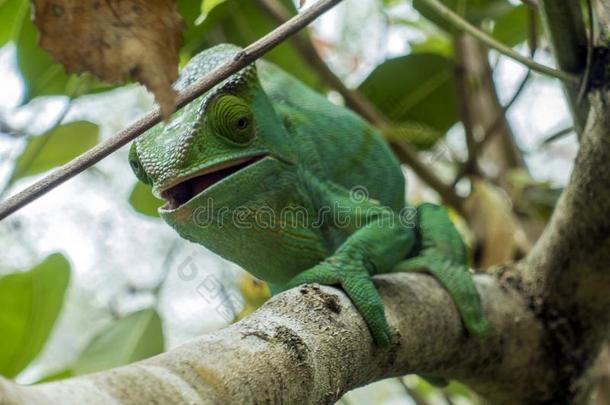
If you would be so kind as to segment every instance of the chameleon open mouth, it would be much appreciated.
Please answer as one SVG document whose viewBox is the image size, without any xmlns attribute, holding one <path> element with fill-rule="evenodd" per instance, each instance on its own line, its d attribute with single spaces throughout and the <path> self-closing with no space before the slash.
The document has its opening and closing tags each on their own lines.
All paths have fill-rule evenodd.
<svg viewBox="0 0 610 405">
<path fill-rule="evenodd" d="M 168 202 L 161 208 L 165 210 L 174 210 L 180 207 L 196 196 L 215 184 L 223 180 L 246 167 L 251 165 L 265 157 L 266 155 L 255 156 L 238 159 L 221 163 L 204 169 L 191 175 L 190 177 L 186 178 L 177 184 L 161 192 L 161 197 Z"/>
</svg>

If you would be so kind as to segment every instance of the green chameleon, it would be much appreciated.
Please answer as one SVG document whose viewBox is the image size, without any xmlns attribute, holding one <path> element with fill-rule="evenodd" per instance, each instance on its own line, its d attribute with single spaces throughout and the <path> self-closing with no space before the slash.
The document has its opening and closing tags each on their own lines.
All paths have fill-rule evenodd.
<svg viewBox="0 0 610 405">
<path fill-rule="evenodd" d="M 399 163 L 380 134 L 355 113 L 332 103 L 278 67 L 260 60 L 222 82 L 175 114 L 171 121 L 157 125 L 133 142 L 130 153 L 130 165 L 139 179 L 153 187 L 153 192 L 167 202 L 159 211 L 161 217 L 183 237 L 197 243 L 238 264 L 255 276 L 268 282 L 275 292 L 305 283 L 341 286 L 365 320 L 377 344 L 389 346 L 390 332 L 379 295 L 371 279 L 374 274 L 423 269 L 434 276 L 451 295 L 468 331 L 481 336 L 488 327 L 466 261 L 465 246 L 443 208 L 428 203 L 413 209 L 405 204 L 405 182 Z M 233 45 L 220 45 L 196 55 L 184 69 L 176 86 L 179 91 L 234 57 L 241 50 Z"/>
</svg>

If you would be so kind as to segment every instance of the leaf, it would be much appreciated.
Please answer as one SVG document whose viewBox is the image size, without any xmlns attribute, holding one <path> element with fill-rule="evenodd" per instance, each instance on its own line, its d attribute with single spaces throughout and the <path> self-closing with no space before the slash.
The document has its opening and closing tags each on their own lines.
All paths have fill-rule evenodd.
<svg viewBox="0 0 610 405">
<path fill-rule="evenodd" d="M 35 382 L 35 384 L 39 384 L 49 382 L 65 379 L 73 377 L 74 375 L 73 371 L 70 369 L 64 369 L 52 373 L 47 375 Z"/>
<path fill-rule="evenodd" d="M 15 180 L 43 172 L 61 165 L 67 162 L 96 145 L 99 139 L 99 127 L 91 122 L 85 121 L 77 121 L 61 125 L 50 131 L 39 136 L 32 137 L 21 154 L 17 159 L 14 169 L 8 184 L 12 184 Z"/>
<path fill-rule="evenodd" d="M 0 3 L 0 46 L 4 45 L 9 41 L 14 40 L 17 36 L 18 32 L 17 32 L 21 22 L 28 16 L 29 6 L 29 2 L 26 0 L 6 0 Z"/>
<path fill-rule="evenodd" d="M 418 122 L 403 122 L 384 130 L 383 135 L 389 140 L 398 140 L 402 139 L 408 141 L 419 149 L 424 150 L 428 149 L 434 146 L 438 140 L 442 138 L 444 134 L 441 132 Z"/>
<path fill-rule="evenodd" d="M 169 116 L 175 109 L 176 92 L 171 85 L 178 78 L 179 52 L 182 41 L 183 22 L 176 8 L 176 2 L 172 0 L 147 1 L 143 0 L 110 0 L 106 1 L 90 0 L 34 0 L 34 21 L 40 32 L 40 47 L 49 51 L 53 59 L 63 64 L 67 71 L 76 73 L 89 72 L 109 83 L 122 82 L 126 76 L 130 76 L 147 87 L 155 96 L 165 117 Z"/>
<path fill-rule="evenodd" d="M 79 357 L 72 368 L 76 375 L 94 372 L 132 363 L 163 352 L 164 348 L 164 340 L 161 320 L 155 309 L 146 309 L 131 314 L 117 321 L 107 329 L 95 336 Z"/>
<path fill-rule="evenodd" d="M 141 182 L 137 182 L 134 187 L 129 197 L 129 202 L 136 211 L 147 216 L 157 218 L 159 217 L 158 212 L 158 208 L 164 204 L 164 201 L 157 198 L 152 194 L 151 187 Z"/>
<path fill-rule="evenodd" d="M 27 272 L 11 273 L 0 278 L 0 331 L 2 331 L 2 343 L 0 347 L 0 374 L 9 378 L 14 377 L 26 367 L 39 353 L 44 346 L 52 330 L 63 305 L 65 292 L 68 285 L 70 274 L 70 265 L 64 256 L 60 254 L 54 254 L 49 256 L 37 266 Z"/>
<path fill-rule="evenodd" d="M 511 47 L 520 44 L 528 39 L 529 21 L 529 13 L 528 6 L 524 5 L 518 5 L 520 6 L 513 7 L 510 12 L 500 18 L 496 19 L 492 33 L 493 36 L 499 41 Z"/>
<path fill-rule="evenodd" d="M 206 16 L 212 9 L 227 0 L 203 0 L 201 6 L 201 12 L 202 16 Z"/>
<path fill-rule="evenodd" d="M 184 50 L 192 55 L 219 42 L 226 42 L 245 47 L 277 27 L 278 23 L 265 14 L 257 4 L 257 0 L 224 0 L 213 8 L 199 25 L 187 21 L 188 28 L 185 35 L 185 45 Z M 309 62 L 303 58 L 290 41 L 286 41 L 265 55 L 265 59 L 278 65 L 308 85 L 319 90 L 326 89 L 325 82 L 310 66 Z M 191 0 L 179 0 L 178 4 L 181 11 L 192 14 L 192 6 L 187 3 Z M 281 0 L 282 5 L 292 14 L 297 12 L 292 0 Z"/>
<path fill-rule="evenodd" d="M 529 251 L 529 244 L 527 237 L 513 213 L 510 200 L 501 189 L 485 181 L 480 180 L 473 182 L 473 191 L 466 201 L 464 208 L 479 248 L 480 254 L 479 267 L 486 268 L 513 260 L 519 251 Z"/>
<path fill-rule="evenodd" d="M 394 122 L 416 122 L 440 132 L 445 133 L 458 119 L 456 94 L 453 78 L 453 65 L 452 61 L 438 54 L 417 53 L 387 60 L 376 68 L 362 84 L 358 89 Z"/>
<path fill-rule="evenodd" d="M 497 18 L 509 12 L 513 7 L 508 0 L 441 0 L 443 4 L 465 18 L 466 20 L 475 25 L 480 25 L 484 20 Z M 413 7 L 427 19 L 435 23 L 438 27 L 450 32 L 455 32 L 455 28 L 451 24 L 432 9 L 422 0 L 413 0 Z"/>
<path fill-rule="evenodd" d="M 453 58 L 454 49 L 453 48 L 453 43 L 450 39 L 445 36 L 435 35 L 437 36 L 427 36 L 424 41 L 417 42 L 413 41 L 409 42 L 411 49 L 411 53 L 435 53 L 448 58 Z"/>
</svg>

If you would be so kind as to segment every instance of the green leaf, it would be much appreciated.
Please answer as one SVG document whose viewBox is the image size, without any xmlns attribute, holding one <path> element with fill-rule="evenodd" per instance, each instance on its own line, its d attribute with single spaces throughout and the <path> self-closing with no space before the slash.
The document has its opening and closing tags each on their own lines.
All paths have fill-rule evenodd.
<svg viewBox="0 0 610 405">
<path fill-rule="evenodd" d="M 35 384 L 39 384 L 49 382 L 56 381 L 73 377 L 74 375 L 73 371 L 70 369 L 64 369 L 52 373 L 47 375 L 35 382 Z"/>
<path fill-rule="evenodd" d="M 9 181 L 9 184 L 20 178 L 37 174 L 59 166 L 67 162 L 96 145 L 99 139 L 99 127 L 91 122 L 83 121 L 78 121 L 61 125 L 39 136 L 32 137 L 21 154 L 17 159 L 14 169 Z"/>
<path fill-rule="evenodd" d="M 22 22 L 27 15 L 28 17 L 29 7 L 29 0 L 5 0 L 0 2 L 0 46 L 4 46 L 9 41 L 14 40 L 17 38 Z"/>
<path fill-rule="evenodd" d="M 164 340 L 161 320 L 155 309 L 146 309 L 131 314 L 124 318 L 118 320 L 107 329 L 96 335 L 77 360 L 72 369 L 76 375 L 93 372 L 129 364 L 163 352 L 164 348 Z"/>
<path fill-rule="evenodd" d="M 164 201 L 157 198 L 152 194 L 151 187 L 141 182 L 137 182 L 132 191 L 129 198 L 129 202 L 136 211 L 150 217 L 158 218 L 158 208 L 164 204 Z"/>
<path fill-rule="evenodd" d="M 28 272 L 13 273 L 0 277 L 0 330 L 2 334 L 0 348 L 0 374 L 9 378 L 14 377 L 26 367 L 39 353 L 44 346 L 50 334 L 62 307 L 65 293 L 70 278 L 70 265 L 64 256 L 60 254 L 53 254 Z"/>
<path fill-rule="evenodd" d="M 425 40 L 420 42 L 412 41 L 410 43 L 412 53 L 435 53 L 448 58 L 453 58 L 454 55 L 453 42 L 445 36 L 437 35 L 435 36 L 427 36 Z"/>
<path fill-rule="evenodd" d="M 403 122 L 384 130 L 384 136 L 389 140 L 399 140 L 403 139 L 408 141 L 416 147 L 423 150 L 428 149 L 435 145 L 438 140 L 442 138 L 444 134 L 426 125 L 424 125 L 418 122 Z"/>
<path fill-rule="evenodd" d="M 505 44 L 512 47 L 525 41 L 528 39 L 529 32 L 529 13 L 528 6 L 524 5 L 520 5 L 516 7 L 513 7 L 511 11 L 500 18 L 496 19 L 492 33 L 493 37 Z"/>
<path fill-rule="evenodd" d="M 377 67 L 362 84 L 359 90 L 393 121 L 397 123 L 415 122 L 440 132 L 445 133 L 458 119 L 457 103 L 453 77 L 453 62 L 449 59 L 437 54 L 416 53 L 388 60 Z"/>
<path fill-rule="evenodd" d="M 215 7 L 227 0 L 203 0 L 201 4 L 201 13 L 204 17 L 205 16 Z"/>
<path fill-rule="evenodd" d="M 497 18 L 509 12 L 514 7 L 506 0 L 441 0 L 441 2 L 471 23 L 475 25 L 480 25 L 484 20 Z M 427 5 L 425 1 L 421 0 L 413 0 L 413 7 L 427 19 L 435 23 L 438 27 L 450 32 L 455 32 L 454 27 Z"/>
<path fill-rule="evenodd" d="M 219 43 L 231 43 L 243 47 L 248 45 L 276 28 L 278 24 L 264 13 L 256 3 L 259 0 L 224 0 L 211 9 L 201 24 L 197 25 L 187 20 L 187 29 L 185 35 L 185 45 L 182 50 L 191 56 L 204 49 Z M 325 89 L 324 81 L 310 67 L 308 61 L 303 58 L 290 41 L 286 41 L 266 55 L 265 59 L 275 63 L 310 86 L 319 89 Z M 193 16 L 193 4 L 188 5 L 188 0 L 178 0 L 179 11 L 185 15 Z M 282 0 L 283 5 L 293 14 L 296 10 L 291 0 Z"/>
</svg>

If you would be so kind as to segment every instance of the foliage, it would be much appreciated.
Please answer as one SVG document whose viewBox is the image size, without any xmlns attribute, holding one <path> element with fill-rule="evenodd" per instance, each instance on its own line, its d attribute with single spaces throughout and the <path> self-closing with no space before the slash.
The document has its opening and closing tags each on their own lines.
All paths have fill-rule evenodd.
<svg viewBox="0 0 610 405">
<path fill-rule="evenodd" d="M 77 121 L 55 127 L 40 136 L 31 137 L 26 144 L 24 150 L 16 159 L 12 174 L 9 179 L 9 185 L 21 178 L 38 174 L 54 168 L 63 164 L 92 148 L 99 140 L 99 127 L 91 122 Z"/>
<path fill-rule="evenodd" d="M 39 354 L 51 332 L 61 310 L 70 275 L 70 265 L 66 258 L 60 254 L 55 254 L 48 257 L 29 271 L 12 273 L 6 275 L 0 278 L 0 327 L 2 333 L 2 345 L 0 345 L 0 374 L 6 377 L 14 377 L 21 371 Z"/>
</svg>

